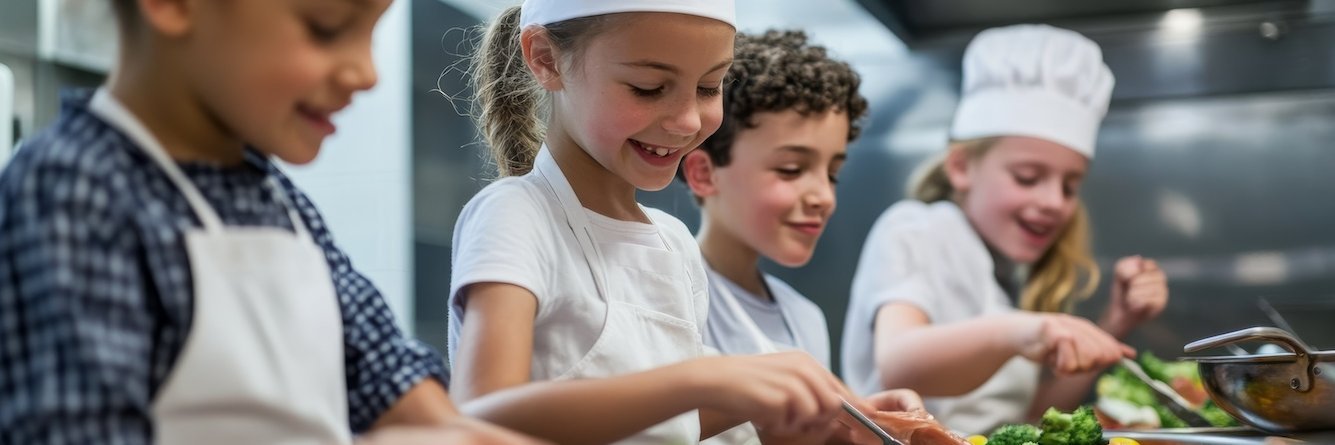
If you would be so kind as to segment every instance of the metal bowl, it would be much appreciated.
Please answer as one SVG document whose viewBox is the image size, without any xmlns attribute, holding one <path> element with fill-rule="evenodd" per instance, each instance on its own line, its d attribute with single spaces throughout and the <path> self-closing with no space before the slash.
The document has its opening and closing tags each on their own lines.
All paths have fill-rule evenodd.
<svg viewBox="0 0 1335 445">
<path fill-rule="evenodd" d="M 1255 327 L 1204 339 L 1187 345 L 1183 350 L 1189 353 L 1245 341 L 1268 341 L 1285 347 L 1292 352 L 1276 354 L 1183 358 L 1197 362 L 1204 386 L 1212 400 L 1224 410 L 1243 423 L 1265 431 L 1283 433 L 1335 430 L 1335 351 L 1314 351 L 1303 342 L 1284 330 L 1268 327 Z"/>
</svg>

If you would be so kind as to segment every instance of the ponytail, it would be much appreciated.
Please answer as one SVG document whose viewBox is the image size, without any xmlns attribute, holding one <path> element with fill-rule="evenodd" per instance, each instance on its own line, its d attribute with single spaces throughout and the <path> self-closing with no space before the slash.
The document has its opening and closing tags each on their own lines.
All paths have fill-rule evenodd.
<svg viewBox="0 0 1335 445">
<path fill-rule="evenodd" d="M 531 72 L 525 62 L 521 46 L 520 7 L 516 6 L 504 10 L 485 31 L 477 50 L 472 59 L 472 81 L 476 97 L 474 118 L 490 151 L 500 177 L 524 175 L 532 170 L 536 156 L 545 138 L 548 96 Z M 560 64 L 570 67 L 588 38 L 605 29 L 615 14 L 570 19 L 542 26 L 542 32 L 561 56 Z"/>
<path fill-rule="evenodd" d="M 473 60 L 473 85 L 477 101 L 474 117 L 488 146 L 500 177 L 523 175 L 532 169 L 536 155 L 543 141 L 545 126 L 542 116 L 545 106 L 545 94 L 525 65 L 520 44 L 520 7 L 515 6 L 503 11 L 486 30 Z"/>
</svg>

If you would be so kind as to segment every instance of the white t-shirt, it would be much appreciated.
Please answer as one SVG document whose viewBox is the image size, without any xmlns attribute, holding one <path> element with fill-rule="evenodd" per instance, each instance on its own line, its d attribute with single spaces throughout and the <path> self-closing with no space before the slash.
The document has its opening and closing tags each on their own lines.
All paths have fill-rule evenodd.
<svg viewBox="0 0 1335 445">
<path fill-rule="evenodd" d="M 984 243 L 957 205 L 949 201 L 927 204 L 914 200 L 904 200 L 890 207 L 876 221 L 866 239 L 852 285 L 842 345 L 842 372 L 845 380 L 856 393 L 867 395 L 883 390 L 875 363 L 873 351 L 875 313 L 884 305 L 895 302 L 911 304 L 925 313 L 932 324 L 947 324 L 1016 310 L 996 279 L 993 260 Z M 1000 424 L 1022 422 L 1037 389 L 1039 367 L 1028 360 L 1017 357 L 1008 362 L 982 386 L 963 396 L 926 398 L 926 407 L 947 427 L 970 434 L 987 434 Z"/>
<path fill-rule="evenodd" d="M 709 303 L 710 309 L 705 336 L 705 343 L 725 354 L 755 354 L 763 352 L 744 323 L 754 323 L 778 349 L 802 349 L 818 359 L 828 370 L 830 366 L 830 341 L 825 317 L 821 308 L 780 279 L 767 274 L 763 277 L 773 299 L 763 299 L 747 291 L 735 283 L 718 273 L 711 273 L 710 277 L 717 280 L 711 283 Z M 741 320 L 724 299 L 731 295 L 751 320 Z M 724 287 L 729 293 L 721 292 L 717 287 Z"/>
<path fill-rule="evenodd" d="M 488 282 L 513 284 L 529 291 L 537 298 L 537 313 L 534 322 L 534 357 L 531 377 L 534 381 L 558 379 L 590 350 L 602 331 L 608 305 L 599 295 L 589 266 L 555 196 L 535 174 L 498 180 L 480 191 L 463 209 L 456 225 L 453 239 L 448 356 L 453 365 L 464 313 L 458 291 L 469 284 Z M 659 249 L 667 242 L 689 262 L 686 266 L 692 294 L 674 297 L 695 299 L 694 314 L 671 314 L 684 320 L 694 320 L 697 327 L 704 327 L 708 311 L 704 262 L 688 229 L 677 219 L 657 209 L 643 208 L 654 224 L 616 220 L 587 210 L 593 237 L 602 247 L 629 244 Z"/>
</svg>

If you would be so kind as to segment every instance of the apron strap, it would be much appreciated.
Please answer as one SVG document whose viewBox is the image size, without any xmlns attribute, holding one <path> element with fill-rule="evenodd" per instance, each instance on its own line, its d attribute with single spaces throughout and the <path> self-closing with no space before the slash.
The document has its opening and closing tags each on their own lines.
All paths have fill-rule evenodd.
<svg viewBox="0 0 1335 445">
<path fill-rule="evenodd" d="M 160 143 L 134 115 L 117 100 L 105 88 L 99 88 L 94 94 L 89 105 L 89 111 L 126 134 L 166 174 L 169 179 L 184 196 L 206 231 L 215 234 L 221 232 L 224 226 L 221 219 L 194 184 L 188 179 L 180 168 L 170 157 Z M 271 177 L 267 180 L 278 200 L 285 205 L 295 232 L 298 236 L 309 240 L 311 237 L 292 203 L 276 180 Z"/>
<path fill-rule="evenodd" d="M 539 176 L 557 198 L 568 225 L 580 244 L 582 253 L 592 272 L 596 289 L 605 300 L 612 297 L 606 279 L 602 254 L 593 238 L 589 228 L 590 224 L 578 199 L 545 143 L 536 157 L 533 172 Z"/>
<path fill-rule="evenodd" d="M 197 189 L 171 159 L 160 143 L 135 116 L 118 101 L 104 88 L 99 88 L 94 94 L 89 105 L 89 111 L 123 132 L 157 164 L 185 197 L 206 230 L 210 232 L 220 231 L 222 227 L 221 220 Z"/>
<path fill-rule="evenodd" d="M 279 181 L 274 176 L 270 176 L 266 181 L 267 185 L 271 187 L 277 201 L 285 206 L 296 236 L 309 242 L 314 243 L 313 239 L 297 210 L 295 202 L 291 200 Z"/>
</svg>

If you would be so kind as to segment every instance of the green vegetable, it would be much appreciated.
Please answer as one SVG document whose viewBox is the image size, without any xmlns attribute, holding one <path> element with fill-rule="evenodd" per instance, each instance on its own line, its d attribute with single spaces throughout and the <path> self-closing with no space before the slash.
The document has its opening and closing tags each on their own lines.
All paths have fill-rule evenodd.
<svg viewBox="0 0 1335 445">
<path fill-rule="evenodd" d="M 1123 400 L 1138 406 L 1149 406 L 1158 414 L 1162 428 L 1186 428 L 1187 424 L 1158 402 L 1151 388 L 1138 379 L 1123 367 L 1119 366 L 1101 376 L 1097 382 L 1096 391 L 1099 396 Z M 1155 379 L 1171 385 L 1174 378 L 1188 378 L 1199 384 L 1200 379 L 1196 364 L 1191 362 L 1163 361 L 1147 351 L 1139 354 L 1138 360 L 1148 375 Z M 1212 401 L 1207 401 L 1205 405 L 1197 411 L 1214 426 L 1237 426 L 1238 422 L 1221 409 L 1214 405 Z"/>
<path fill-rule="evenodd" d="M 1222 427 L 1235 426 L 1239 425 L 1238 421 L 1217 405 L 1211 400 L 1207 400 L 1206 404 L 1198 411 L 1208 422 L 1217 427 Z"/>
<path fill-rule="evenodd" d="M 988 439 L 987 445 L 1103 445 L 1102 428 L 1097 419 L 1092 408 L 1088 406 L 1083 406 L 1070 413 L 1064 413 L 1054 408 L 1047 409 L 1040 421 L 1040 426 L 1022 424 L 1001 426 Z"/>
<path fill-rule="evenodd" d="M 1195 383 L 1200 383 L 1200 378 L 1197 365 L 1193 362 L 1181 361 L 1164 361 L 1158 358 L 1152 352 L 1146 351 L 1138 354 L 1138 360 L 1147 375 L 1156 380 L 1171 384 L 1175 378 L 1186 378 Z"/>
<path fill-rule="evenodd" d="M 1159 416 L 1161 428 L 1185 428 L 1189 426 L 1169 409 L 1161 404 L 1155 403 L 1156 404 L 1150 405 Z"/>
<path fill-rule="evenodd" d="M 1151 406 L 1156 405 L 1157 401 L 1150 387 L 1142 382 L 1123 367 L 1117 367 L 1100 377 L 1096 386 L 1096 391 L 1099 396 L 1123 400 L 1139 406 Z"/>
<path fill-rule="evenodd" d="M 1041 435 L 1041 431 L 1035 426 L 1024 424 L 1019 424 L 1015 425 L 1005 425 L 994 431 L 988 439 L 987 445 L 1023 445 L 1033 443 L 1037 443 Z"/>
<path fill-rule="evenodd" d="M 1102 428 L 1092 410 L 1089 406 L 1083 406 L 1071 413 L 1064 413 L 1054 408 L 1049 408 L 1042 417 L 1040 424 L 1042 433 L 1038 444 L 1043 445 L 1094 445 L 1102 443 Z"/>
</svg>

